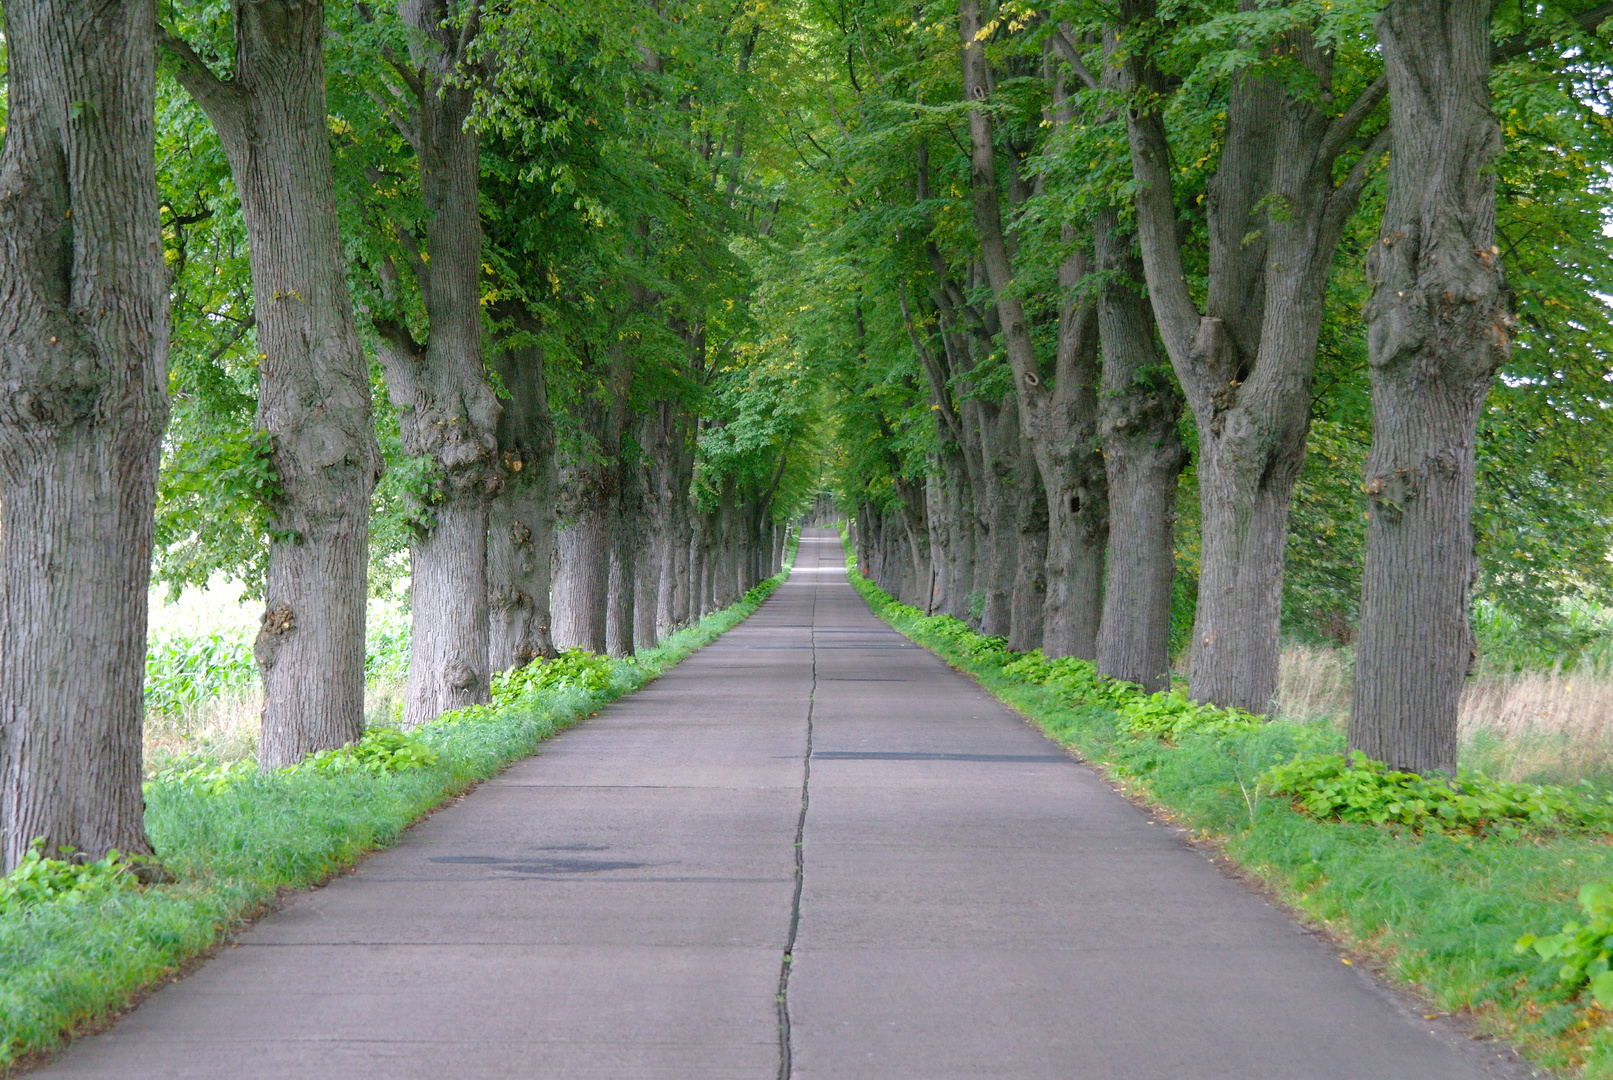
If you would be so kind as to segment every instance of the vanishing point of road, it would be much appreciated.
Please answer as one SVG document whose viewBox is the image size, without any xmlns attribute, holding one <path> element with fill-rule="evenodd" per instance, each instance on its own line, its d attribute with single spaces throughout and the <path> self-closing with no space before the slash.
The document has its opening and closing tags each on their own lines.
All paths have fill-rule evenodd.
<svg viewBox="0 0 1613 1080">
<path fill-rule="evenodd" d="M 1510 1053 L 1423 1021 L 1418 1013 L 1138 808 L 972 683 L 874 618 L 847 582 L 837 537 L 809 529 L 791 577 L 754 616 L 684 663 L 412 829 L 401 843 L 261 921 L 188 977 L 161 989 L 105 1034 L 84 1039 L 40 1072 L 43 1077 L 118 1080 L 426 1080 L 739 1080 L 1463 1080 L 1530 1075 Z"/>
</svg>

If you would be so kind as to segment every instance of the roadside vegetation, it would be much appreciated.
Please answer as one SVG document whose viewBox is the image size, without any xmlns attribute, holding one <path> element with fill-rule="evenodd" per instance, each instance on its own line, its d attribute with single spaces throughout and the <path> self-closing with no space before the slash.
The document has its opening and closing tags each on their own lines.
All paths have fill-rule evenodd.
<svg viewBox="0 0 1613 1080">
<path fill-rule="evenodd" d="M 1613 975 L 1613 899 L 1605 882 L 1613 879 L 1613 789 L 1589 763 L 1606 730 L 1559 729 L 1555 755 L 1541 754 L 1538 732 L 1477 719 L 1484 697 L 1474 696 L 1464 759 L 1476 762 L 1451 778 L 1400 773 L 1346 753 L 1345 713 L 1334 706 L 1349 694 L 1335 655 L 1316 650 L 1285 655 L 1283 713 L 1273 720 L 1192 702 L 1177 689 L 1149 695 L 1134 685 L 1103 678 L 1088 661 L 1008 652 L 1004 639 L 976 634 L 964 621 L 902 605 L 854 569 L 850 580 L 882 619 L 961 670 L 1107 776 L 1117 786 L 1216 847 L 1358 957 L 1365 957 L 1391 979 L 1415 987 L 1432 1012 L 1465 1014 L 1482 1032 L 1517 1044 L 1540 1065 L 1591 1080 L 1613 1077 Z M 1534 686 L 1536 676 L 1519 675 L 1513 688 Z"/>
<path fill-rule="evenodd" d="M 32 1054 L 48 1051 L 79 1028 L 113 1012 L 294 890 L 318 884 L 372 851 L 395 843 L 407 827 L 441 804 L 533 752 L 537 745 L 671 667 L 751 614 L 789 572 L 786 568 L 749 591 L 741 600 L 632 657 L 614 658 L 573 650 L 494 678 L 491 704 L 457 709 L 407 731 L 396 727 L 396 706 L 356 743 L 310 755 L 300 766 L 264 772 L 251 755 L 250 725 L 222 728 L 177 742 L 162 735 L 163 713 L 153 710 L 147 720 L 163 753 L 153 754 L 145 785 L 146 830 L 171 881 L 145 885 L 116 853 L 90 863 L 36 847 L 0 885 L 0 1070 Z M 231 698 L 228 689 L 196 687 L 186 708 L 200 711 Z"/>
</svg>

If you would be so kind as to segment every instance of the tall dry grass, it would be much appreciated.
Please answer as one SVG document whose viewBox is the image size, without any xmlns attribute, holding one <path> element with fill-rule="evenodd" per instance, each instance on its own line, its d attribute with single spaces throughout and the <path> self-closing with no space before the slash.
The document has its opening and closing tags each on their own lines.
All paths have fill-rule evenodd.
<svg viewBox="0 0 1613 1080">
<path fill-rule="evenodd" d="M 1578 671 L 1545 671 L 1481 674 L 1469 679 L 1462 695 L 1459 718 L 1463 763 L 1506 779 L 1560 782 L 1573 782 L 1582 779 L 1613 781 L 1613 677 L 1602 667 Z M 1346 649 L 1293 645 L 1282 652 L 1276 715 L 1285 719 L 1328 722 L 1342 730 L 1348 719 L 1352 681 L 1352 657 Z"/>
<path fill-rule="evenodd" d="M 218 694 L 175 712 L 147 711 L 144 727 L 144 760 L 147 773 L 159 771 L 177 758 L 195 754 L 225 763 L 255 758 L 260 730 L 261 690 L 255 685 L 241 690 Z M 365 728 L 396 726 L 401 720 L 405 680 L 401 675 L 373 678 L 366 687 Z"/>
</svg>

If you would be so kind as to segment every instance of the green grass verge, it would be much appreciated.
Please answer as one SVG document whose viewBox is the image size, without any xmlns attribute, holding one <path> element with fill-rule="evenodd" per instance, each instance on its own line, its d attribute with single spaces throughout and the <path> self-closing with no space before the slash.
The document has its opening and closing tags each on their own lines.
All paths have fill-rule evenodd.
<svg viewBox="0 0 1613 1080">
<path fill-rule="evenodd" d="M 0 1067 L 60 1045 L 75 1029 L 127 1005 L 134 997 L 217 943 L 230 928 L 262 913 L 287 891 L 318 884 L 371 851 L 391 845 L 421 816 L 535 750 L 537 744 L 664 672 L 750 615 L 787 575 L 786 570 L 751 590 L 741 601 L 671 636 L 656 649 L 629 660 L 614 661 L 608 687 L 534 689 L 505 704 L 461 710 L 413 730 L 436 754 L 432 765 L 383 775 L 304 768 L 268 776 L 247 772 L 214 789 L 179 780 L 146 784 L 148 834 L 177 883 L 77 896 L 72 902 L 44 903 L 0 912 Z"/>
<path fill-rule="evenodd" d="M 849 578 L 877 615 L 915 642 L 931 650 L 1099 769 L 1128 794 L 1142 796 L 1179 824 L 1218 844 L 1224 853 L 1351 950 L 1370 957 L 1388 977 L 1413 986 L 1439 1011 L 1466 1014 L 1484 1031 L 1519 1045 L 1538 1065 L 1589 1080 L 1613 1079 L 1613 1029 L 1588 996 L 1571 996 L 1555 983 L 1557 966 L 1513 947 L 1521 935 L 1550 933 L 1577 917 L 1576 894 L 1587 881 L 1613 876 L 1613 848 L 1606 833 L 1540 834 L 1511 839 L 1315 820 L 1296 811 L 1291 800 L 1262 795 L 1254 778 L 1301 753 L 1342 751 L 1344 737 L 1330 726 L 1272 722 L 1225 732 L 1182 735 L 1171 744 L 1129 733 L 1112 707 L 1085 702 L 1003 670 L 1016 659 L 947 617 L 928 617 L 895 601 L 853 569 Z"/>
</svg>

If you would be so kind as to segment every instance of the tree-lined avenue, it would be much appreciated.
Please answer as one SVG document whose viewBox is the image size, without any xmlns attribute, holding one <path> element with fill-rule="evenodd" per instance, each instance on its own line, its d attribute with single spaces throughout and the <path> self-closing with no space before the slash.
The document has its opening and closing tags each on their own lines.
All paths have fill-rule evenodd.
<svg viewBox="0 0 1613 1080">
<path fill-rule="evenodd" d="M 1528 1074 L 1512 1060 L 1433 1031 L 1373 983 L 974 686 L 873 617 L 848 584 L 834 534 L 808 529 L 792 576 L 752 618 L 674 670 L 414 829 L 403 843 L 264 920 L 190 977 L 160 991 L 108 1033 L 80 1041 L 41 1077 L 544 1077 L 943 1080 L 966 1077 L 1458 1080 Z"/>
</svg>

